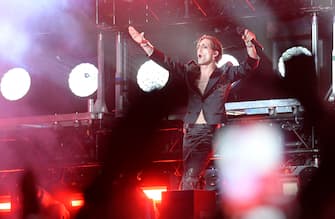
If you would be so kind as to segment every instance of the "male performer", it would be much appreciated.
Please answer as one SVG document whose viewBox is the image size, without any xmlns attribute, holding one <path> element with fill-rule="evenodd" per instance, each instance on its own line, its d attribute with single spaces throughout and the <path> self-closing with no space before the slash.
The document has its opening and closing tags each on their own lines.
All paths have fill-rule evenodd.
<svg viewBox="0 0 335 219">
<path fill-rule="evenodd" d="M 133 40 L 140 45 L 145 52 L 150 58 L 173 74 L 179 74 L 183 79 L 187 87 L 188 95 L 188 101 L 187 112 L 184 118 L 183 158 L 184 171 L 181 183 L 181 190 L 202 189 L 201 184 L 201 180 L 212 153 L 212 139 L 216 130 L 226 123 L 225 101 L 228 95 L 231 83 L 242 78 L 248 73 L 252 71 L 258 66 L 259 58 L 255 46 L 252 42 L 256 39 L 255 34 L 245 28 L 242 38 L 246 46 L 248 55 L 245 61 L 238 66 L 234 66 L 229 62 L 224 65 L 220 68 L 217 67 L 217 62 L 222 58 L 222 44 L 216 37 L 208 35 L 204 35 L 199 38 L 196 45 L 197 59 L 197 63 L 193 62 L 186 64 L 182 64 L 175 61 L 168 57 L 158 50 L 144 37 L 144 32 L 140 33 L 133 27 L 129 25 L 128 30 Z"/>
</svg>

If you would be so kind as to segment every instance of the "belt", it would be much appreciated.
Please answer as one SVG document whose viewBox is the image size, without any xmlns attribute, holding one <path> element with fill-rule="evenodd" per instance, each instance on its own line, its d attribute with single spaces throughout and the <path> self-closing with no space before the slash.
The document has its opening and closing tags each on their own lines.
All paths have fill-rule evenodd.
<svg viewBox="0 0 335 219">
<path fill-rule="evenodd" d="M 185 124 L 184 127 L 187 128 L 194 128 L 198 127 L 198 128 L 202 127 L 206 128 L 204 127 L 216 128 L 220 128 L 225 125 L 220 123 L 218 124 Z"/>
</svg>

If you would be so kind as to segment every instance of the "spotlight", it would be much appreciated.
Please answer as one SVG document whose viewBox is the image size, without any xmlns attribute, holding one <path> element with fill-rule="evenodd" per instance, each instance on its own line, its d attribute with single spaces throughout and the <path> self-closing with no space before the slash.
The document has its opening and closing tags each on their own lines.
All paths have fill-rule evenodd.
<svg viewBox="0 0 335 219">
<path fill-rule="evenodd" d="M 310 165 L 289 166 L 291 167 L 285 168 L 285 171 L 281 177 L 280 181 L 283 195 L 294 197 L 296 196 L 299 191 L 303 189 L 309 184 L 312 179 L 312 178 L 317 170 L 317 167 L 309 164 Z"/>
<path fill-rule="evenodd" d="M 239 64 L 238 60 L 233 56 L 229 54 L 223 54 L 222 57 L 217 64 L 218 67 L 222 67 L 225 63 L 230 62 L 235 66 L 238 66 Z"/>
<path fill-rule="evenodd" d="M 304 54 L 310 56 L 313 54 L 306 48 L 301 46 L 296 46 L 288 49 L 284 52 L 282 54 L 278 61 L 278 68 L 279 72 L 282 77 L 285 77 L 285 70 L 284 61 L 289 60 L 291 57 L 296 56 L 302 54 Z"/>
<path fill-rule="evenodd" d="M 213 167 L 211 167 L 205 171 L 204 178 L 204 188 L 205 190 L 214 191 L 218 189 L 219 181 L 219 174 L 217 169 Z"/>
<path fill-rule="evenodd" d="M 82 194 L 80 193 L 75 193 L 77 194 L 73 194 L 70 201 L 70 206 L 73 208 L 80 208 L 84 206 L 84 198 Z"/>
<path fill-rule="evenodd" d="M 13 101 L 18 100 L 25 96 L 29 90 L 30 88 L 31 83 L 31 79 L 28 72 L 25 69 L 21 68 L 13 68 L 6 72 L 3 76 L 1 80 L 0 88 L 3 96 L 8 100 Z"/>
<path fill-rule="evenodd" d="M 295 177 L 288 177 L 281 179 L 282 194 L 288 196 L 294 196 L 298 193 L 299 187 L 299 182 L 297 178 Z"/>
<path fill-rule="evenodd" d="M 167 187 L 165 186 L 151 186 L 149 187 L 142 187 L 142 190 L 148 198 L 153 200 L 155 202 L 160 202 L 162 199 L 162 192 L 166 192 L 167 191 Z"/>
<path fill-rule="evenodd" d="M 3 213 L 7 213 L 11 212 L 12 208 L 12 203 L 11 196 L 7 195 L 4 195 L 0 196 L 0 212 Z"/>
<path fill-rule="evenodd" d="M 150 60 L 148 61 L 147 61 L 143 64 L 140 67 L 137 74 L 137 83 L 141 89 L 142 90 L 146 92 L 150 92 L 154 90 L 158 90 L 163 88 L 166 84 L 168 81 L 169 77 L 169 73 L 167 70 L 151 60 Z"/>
<path fill-rule="evenodd" d="M 77 96 L 82 97 L 86 97 L 91 95 L 97 90 L 98 86 L 98 69 L 93 64 L 87 63 L 81 63 L 73 68 L 69 75 L 68 82 L 70 88 L 73 93 Z"/>
</svg>

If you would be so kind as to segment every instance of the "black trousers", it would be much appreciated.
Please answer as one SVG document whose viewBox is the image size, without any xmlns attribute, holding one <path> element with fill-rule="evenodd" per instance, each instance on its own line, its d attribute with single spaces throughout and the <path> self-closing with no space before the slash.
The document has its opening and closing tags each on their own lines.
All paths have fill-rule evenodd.
<svg viewBox="0 0 335 219">
<path fill-rule="evenodd" d="M 185 128 L 183 140 L 183 174 L 180 186 L 180 190 L 187 190 L 202 189 L 203 186 L 201 180 L 208 164 L 212 155 L 212 145 L 213 137 L 215 132 L 219 127 L 218 125 L 196 124 L 191 125 L 185 125 L 184 129 Z"/>
</svg>

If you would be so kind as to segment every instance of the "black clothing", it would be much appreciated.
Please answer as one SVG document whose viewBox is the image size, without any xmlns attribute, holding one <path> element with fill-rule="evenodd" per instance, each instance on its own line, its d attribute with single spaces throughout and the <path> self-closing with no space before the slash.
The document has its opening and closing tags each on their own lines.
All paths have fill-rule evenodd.
<svg viewBox="0 0 335 219">
<path fill-rule="evenodd" d="M 177 73 L 183 78 L 187 86 L 188 92 L 188 101 L 187 112 L 184 118 L 184 122 L 187 124 L 194 124 L 200 113 L 201 109 L 203 110 L 204 116 L 208 124 L 218 124 L 226 122 L 225 101 L 226 101 L 231 83 L 242 78 L 249 72 L 255 69 L 258 64 L 258 60 L 248 57 L 246 61 L 242 63 L 238 66 L 234 66 L 229 62 L 224 65 L 220 68 L 217 68 L 211 75 L 205 90 L 204 94 L 202 94 L 197 85 L 197 81 L 200 76 L 200 67 L 194 63 L 184 65 L 173 61 L 155 48 L 154 51 L 150 58 L 157 63 L 168 70 L 171 74 Z"/>
<path fill-rule="evenodd" d="M 218 125 L 224 124 L 226 121 L 225 103 L 229 93 L 231 83 L 242 78 L 257 67 L 258 63 L 258 59 L 254 59 L 249 57 L 242 63 L 238 66 L 234 66 L 229 62 L 224 65 L 220 68 L 216 68 L 210 77 L 203 95 L 198 87 L 197 83 L 200 77 L 200 67 L 193 62 L 186 64 L 181 64 L 172 60 L 156 49 L 154 51 L 150 58 L 157 63 L 168 70 L 172 74 L 178 74 L 182 77 L 186 84 L 188 92 L 188 103 L 186 115 L 184 116 L 185 130 L 183 144 L 183 156 L 184 172 L 181 185 L 181 189 L 185 190 L 194 189 L 200 189 L 200 179 L 203 174 L 212 152 L 212 139 Z M 199 116 L 202 109 L 207 124 L 194 124 Z"/>
<path fill-rule="evenodd" d="M 212 149 L 212 142 L 213 136 L 217 128 L 216 126 L 204 124 L 194 124 L 194 126 L 187 128 L 186 126 L 185 130 L 183 142 L 183 155 L 184 171 L 184 175 L 183 180 L 180 187 L 184 190 L 197 189 L 201 189 L 203 185 L 200 180 L 198 176 L 203 176 L 203 172 L 206 168 L 208 164 Z"/>
</svg>

